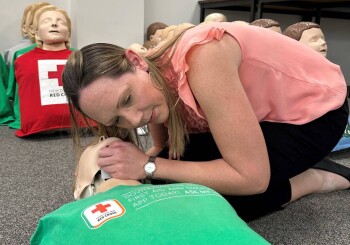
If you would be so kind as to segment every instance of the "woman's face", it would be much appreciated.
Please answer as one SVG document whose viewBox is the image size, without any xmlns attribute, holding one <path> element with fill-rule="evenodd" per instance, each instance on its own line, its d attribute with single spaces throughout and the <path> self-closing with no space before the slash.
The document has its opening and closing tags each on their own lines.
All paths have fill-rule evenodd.
<svg viewBox="0 0 350 245">
<path fill-rule="evenodd" d="M 153 86 L 152 82 L 148 73 L 142 69 L 136 68 L 134 72 L 128 72 L 117 78 L 102 77 L 97 79 L 85 88 L 80 91 L 79 105 L 82 111 L 90 118 L 107 126 L 116 125 L 123 128 L 137 128 L 145 125 L 149 123 L 160 124 L 166 122 L 169 116 L 169 109 L 162 91 Z"/>
</svg>

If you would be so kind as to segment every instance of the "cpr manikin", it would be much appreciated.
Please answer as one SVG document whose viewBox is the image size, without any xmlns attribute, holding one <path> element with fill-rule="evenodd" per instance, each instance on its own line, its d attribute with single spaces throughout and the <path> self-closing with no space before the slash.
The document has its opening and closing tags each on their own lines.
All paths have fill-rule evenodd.
<svg viewBox="0 0 350 245">
<path fill-rule="evenodd" d="M 147 50 L 147 48 L 142 45 L 138 43 L 134 43 L 132 44 L 127 48 L 132 50 L 134 51 L 140 55 L 142 56 L 146 54 Z"/>
<path fill-rule="evenodd" d="M 321 29 L 319 24 L 311 22 L 298 22 L 286 28 L 283 34 L 294 39 L 303 43 L 307 46 L 313 49 L 321 54 L 325 57 L 327 56 L 327 51 L 328 49 L 327 44 L 325 40 L 325 37 Z"/>
<path fill-rule="evenodd" d="M 239 25 L 250 25 L 248 22 L 240 20 L 236 20 L 231 22 Z"/>
<path fill-rule="evenodd" d="M 160 22 L 155 22 L 151 24 L 150 24 L 147 29 L 146 34 L 146 39 L 147 41 L 151 40 L 151 38 L 155 33 L 158 30 L 163 29 L 167 27 L 168 27 L 168 25 L 164 23 Z"/>
<path fill-rule="evenodd" d="M 153 41 L 158 44 L 163 41 L 171 39 L 174 35 L 174 30 L 176 27 L 176 25 L 172 25 L 162 29 L 158 29 L 153 36 L 152 34 L 150 40 Z"/>
<path fill-rule="evenodd" d="M 250 25 L 257 26 L 272 30 L 273 31 L 280 33 L 282 33 L 282 31 L 280 27 L 280 23 L 274 20 L 270 19 L 258 19 L 250 23 Z"/>
<path fill-rule="evenodd" d="M 220 13 L 213 13 L 208 15 L 207 15 L 203 22 L 205 23 L 216 22 L 227 22 L 227 18 L 224 14 Z"/>
<path fill-rule="evenodd" d="M 20 126 L 16 132 L 16 136 L 21 137 L 39 133 L 50 133 L 58 131 L 67 130 L 71 127 L 69 109 L 61 81 L 61 75 L 67 60 L 72 51 L 68 49 L 70 46 L 71 22 L 67 12 L 52 5 L 48 5 L 37 10 L 34 16 L 33 26 L 32 30 L 35 35 L 36 47 L 32 50 L 18 57 L 15 62 L 15 73 L 18 90 L 20 114 Z"/>
</svg>

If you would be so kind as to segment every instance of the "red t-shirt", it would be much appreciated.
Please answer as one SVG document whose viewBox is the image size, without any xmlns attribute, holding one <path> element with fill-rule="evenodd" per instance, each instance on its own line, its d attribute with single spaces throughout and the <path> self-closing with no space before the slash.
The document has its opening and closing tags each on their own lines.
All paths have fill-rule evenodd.
<svg viewBox="0 0 350 245">
<path fill-rule="evenodd" d="M 31 51 L 19 57 L 15 62 L 15 74 L 18 85 L 18 91 L 20 103 L 21 125 L 21 129 L 16 131 L 16 136 L 21 137 L 40 132 L 57 129 L 71 128 L 69 106 L 63 89 L 62 78 L 62 73 L 67 60 L 72 51 L 68 49 L 57 51 L 50 51 L 36 48 Z"/>
</svg>

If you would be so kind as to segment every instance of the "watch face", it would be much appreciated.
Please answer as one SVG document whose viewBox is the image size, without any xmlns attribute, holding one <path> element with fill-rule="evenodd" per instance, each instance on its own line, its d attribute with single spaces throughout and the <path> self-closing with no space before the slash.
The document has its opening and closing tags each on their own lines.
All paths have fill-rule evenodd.
<svg viewBox="0 0 350 245">
<path fill-rule="evenodd" d="M 153 173 L 155 170 L 155 164 L 151 162 L 150 162 L 146 164 L 145 167 L 145 171 L 151 173 Z"/>
</svg>

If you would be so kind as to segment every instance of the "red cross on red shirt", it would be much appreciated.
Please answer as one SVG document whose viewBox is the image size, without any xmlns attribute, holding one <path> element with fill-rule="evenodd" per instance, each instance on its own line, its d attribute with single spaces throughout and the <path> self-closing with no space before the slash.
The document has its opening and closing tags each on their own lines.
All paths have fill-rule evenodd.
<svg viewBox="0 0 350 245">
<path fill-rule="evenodd" d="M 110 204 L 102 205 L 104 204 L 98 204 L 97 206 L 96 204 L 96 209 L 92 210 L 92 213 L 100 212 L 103 213 L 107 211 L 107 208 L 111 206 Z"/>
<path fill-rule="evenodd" d="M 65 66 L 66 65 L 56 65 L 57 69 L 57 71 L 49 71 L 48 74 L 48 78 L 52 79 L 53 78 L 57 78 L 58 80 L 58 82 L 59 86 L 63 86 L 62 77 L 62 73 Z"/>
</svg>

